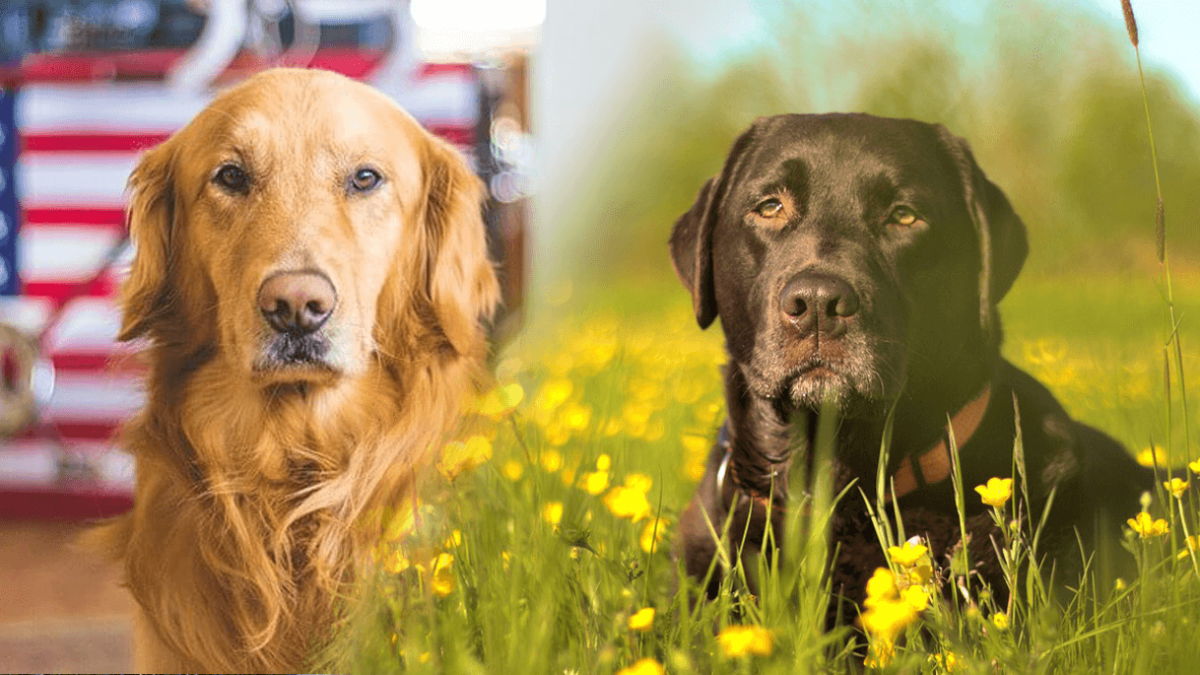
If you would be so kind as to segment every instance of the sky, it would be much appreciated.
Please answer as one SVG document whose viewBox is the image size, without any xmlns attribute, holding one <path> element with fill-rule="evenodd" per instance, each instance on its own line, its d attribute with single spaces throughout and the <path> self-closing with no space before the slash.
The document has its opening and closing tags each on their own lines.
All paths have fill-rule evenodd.
<svg viewBox="0 0 1200 675">
<path fill-rule="evenodd" d="M 1143 64 L 1153 64 L 1169 71 L 1189 92 L 1193 103 L 1200 103 L 1200 13 L 1200 0 L 1133 0 L 1132 4 L 1137 19 L 1140 48 L 1142 52 Z M 1085 4 L 1090 6 L 1110 23 L 1123 26 L 1124 21 L 1118 0 L 1086 0 Z"/>
</svg>

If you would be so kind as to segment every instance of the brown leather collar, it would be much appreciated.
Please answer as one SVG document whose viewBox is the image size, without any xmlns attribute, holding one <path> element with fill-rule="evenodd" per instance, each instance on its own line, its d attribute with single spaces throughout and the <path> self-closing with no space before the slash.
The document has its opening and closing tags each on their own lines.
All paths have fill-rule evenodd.
<svg viewBox="0 0 1200 675">
<path fill-rule="evenodd" d="M 952 432 L 957 448 L 962 449 L 978 428 L 987 410 L 990 401 L 991 387 L 989 383 L 978 396 L 969 402 L 952 417 L 945 433 L 935 446 L 922 454 L 909 456 L 891 477 L 895 498 L 901 498 L 922 487 L 938 483 L 948 478 L 952 470 L 949 439 Z M 716 488 L 725 507 L 731 510 L 744 500 L 751 502 L 752 507 L 764 510 L 771 499 L 771 495 L 764 495 L 742 487 L 736 475 L 736 467 L 731 465 L 732 439 L 726 422 L 719 432 L 718 442 L 725 452 L 717 471 Z M 893 493 L 889 492 L 884 499 L 891 501 Z"/>
<path fill-rule="evenodd" d="M 989 383 L 978 396 L 968 403 L 950 419 L 947 431 L 934 447 L 922 454 L 910 456 L 891 477 L 895 498 L 901 498 L 924 486 L 938 483 L 949 477 L 952 469 L 949 440 L 951 432 L 957 448 L 961 450 L 978 428 L 987 410 L 990 400 L 991 387 Z M 887 501 L 892 500 L 892 491 L 885 496 Z"/>
</svg>

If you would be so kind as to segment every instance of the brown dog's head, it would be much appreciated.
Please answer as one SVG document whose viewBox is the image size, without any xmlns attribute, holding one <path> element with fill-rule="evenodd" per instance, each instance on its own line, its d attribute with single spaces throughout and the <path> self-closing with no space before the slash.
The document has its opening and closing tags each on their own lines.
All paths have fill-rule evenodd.
<svg viewBox="0 0 1200 675">
<path fill-rule="evenodd" d="M 389 99 L 367 86 L 325 71 L 279 69 L 260 74 L 219 96 L 186 127 L 145 155 L 131 177 L 130 227 L 137 251 L 124 293 L 123 341 L 143 336 L 184 351 L 207 350 L 263 386 L 292 383 L 327 383 L 363 374 L 374 358 L 391 358 L 419 343 L 438 351 L 478 356 L 484 347 L 481 320 L 490 316 L 499 296 L 480 213 L 481 184 L 455 149 L 429 134 Z"/>
<path fill-rule="evenodd" d="M 904 391 L 922 401 L 949 399 L 947 410 L 978 392 L 998 356 L 999 333 L 994 307 L 1016 278 L 1026 256 L 1025 228 L 1000 190 L 978 168 L 965 142 L 935 124 L 862 115 L 785 115 L 760 119 L 737 139 L 720 174 L 707 182 L 693 206 L 675 223 L 670 242 L 674 267 L 693 297 L 695 313 L 702 328 L 721 318 L 730 357 L 750 393 L 789 408 L 815 408 L 831 395 L 847 415 L 875 415 Z"/>
</svg>

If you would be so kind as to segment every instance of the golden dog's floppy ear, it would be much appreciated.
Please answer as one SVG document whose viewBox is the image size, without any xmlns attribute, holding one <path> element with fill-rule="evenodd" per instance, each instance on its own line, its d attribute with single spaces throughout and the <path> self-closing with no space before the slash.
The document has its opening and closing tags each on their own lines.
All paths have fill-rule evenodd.
<svg viewBox="0 0 1200 675">
<path fill-rule="evenodd" d="M 959 170 L 967 207 L 978 235 L 981 256 L 980 287 L 980 304 L 981 322 L 986 330 L 991 330 L 993 309 L 1008 292 L 1022 268 L 1028 252 L 1026 227 L 1000 188 L 990 181 L 976 163 L 968 143 L 938 125 L 937 132 Z"/>
<path fill-rule="evenodd" d="M 123 313 L 118 340 L 125 341 L 145 335 L 153 322 L 169 304 L 168 291 L 166 281 L 175 208 L 172 169 L 174 151 L 172 142 L 168 141 L 145 153 L 130 177 L 128 184 L 131 196 L 128 212 L 128 225 L 136 251 L 129 275 L 121 290 Z"/>
<path fill-rule="evenodd" d="M 491 319 L 499 299 L 499 286 L 493 265 L 488 256 L 486 233 L 482 213 L 483 185 L 457 150 L 442 140 L 430 136 L 427 155 L 425 225 L 427 229 L 428 254 L 427 273 L 428 295 L 441 330 L 458 354 L 469 354 L 477 350 L 482 338 L 481 320 Z"/>
<path fill-rule="evenodd" d="M 715 295 L 712 258 L 712 240 L 719 216 L 721 202 L 728 188 L 729 177 L 754 136 L 758 125 L 758 121 L 741 134 L 735 142 L 719 175 L 706 181 L 692 206 L 674 224 L 669 241 L 673 266 L 682 283 L 692 294 L 696 319 L 702 330 L 712 324 L 718 313 Z"/>
</svg>

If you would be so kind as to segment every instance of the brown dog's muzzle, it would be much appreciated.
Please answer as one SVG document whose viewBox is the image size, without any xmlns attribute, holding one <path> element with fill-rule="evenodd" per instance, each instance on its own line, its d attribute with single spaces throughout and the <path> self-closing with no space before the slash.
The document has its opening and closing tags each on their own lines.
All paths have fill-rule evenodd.
<svg viewBox="0 0 1200 675">
<path fill-rule="evenodd" d="M 337 303 L 337 293 L 329 279 L 318 272 L 302 271 L 276 273 L 267 279 L 260 288 L 258 296 L 259 311 L 272 329 L 278 333 L 300 336 L 311 334 L 320 329 L 333 313 Z"/>
<path fill-rule="evenodd" d="M 780 304 L 784 321 L 794 327 L 804 338 L 816 332 L 822 337 L 838 337 L 844 333 L 850 320 L 861 309 L 858 295 L 848 283 L 836 277 L 806 272 L 793 277 L 783 288 L 780 295 Z"/>
</svg>

